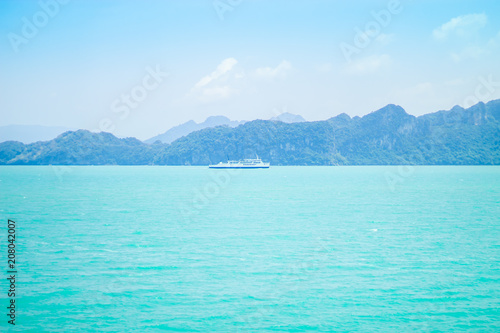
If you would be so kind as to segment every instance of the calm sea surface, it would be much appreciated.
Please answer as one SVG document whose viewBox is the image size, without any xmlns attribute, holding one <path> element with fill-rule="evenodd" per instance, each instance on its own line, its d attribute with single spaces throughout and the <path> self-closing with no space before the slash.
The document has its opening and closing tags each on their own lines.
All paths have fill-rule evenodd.
<svg viewBox="0 0 500 333">
<path fill-rule="evenodd" d="M 246 331 L 257 332 L 350 331 L 373 332 L 441 331 L 500 332 L 500 167 L 272 167 L 267 170 L 246 170 L 234 172 L 197 167 L 0 167 L 0 198 L 2 278 L 0 284 L 1 331 L 46 332 L 227 332 Z M 7 322 L 7 218 L 16 220 L 17 238 L 16 325 L 14 330 Z"/>
</svg>

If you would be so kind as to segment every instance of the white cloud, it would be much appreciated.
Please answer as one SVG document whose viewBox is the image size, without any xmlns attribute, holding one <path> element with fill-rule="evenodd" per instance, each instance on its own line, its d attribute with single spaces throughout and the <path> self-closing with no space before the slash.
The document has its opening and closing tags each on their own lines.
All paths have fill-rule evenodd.
<svg viewBox="0 0 500 333">
<path fill-rule="evenodd" d="M 440 40 L 444 39 L 453 34 L 455 34 L 461 37 L 467 36 L 482 28 L 486 25 L 488 20 L 486 14 L 470 14 L 456 17 L 445 23 L 438 28 L 433 31 L 433 38 Z"/>
<path fill-rule="evenodd" d="M 228 58 L 224 60 L 218 65 L 218 66 L 215 71 L 214 71 L 210 74 L 202 78 L 200 81 L 196 83 L 195 88 L 199 88 L 203 87 L 207 85 L 213 81 L 216 80 L 228 72 L 237 64 L 237 60 L 233 58 Z"/>
<path fill-rule="evenodd" d="M 497 50 L 500 46 L 500 31 L 496 35 L 490 38 L 488 42 L 482 45 L 470 45 L 464 48 L 459 52 L 455 52 L 451 53 L 451 57 L 455 63 L 459 63 L 465 60 L 470 59 L 478 59 L 487 55 L 495 55 L 499 52 Z"/>
<path fill-rule="evenodd" d="M 348 64 L 346 69 L 348 73 L 355 74 L 360 74 L 369 73 L 377 71 L 382 68 L 386 67 L 390 65 L 392 61 L 389 55 L 383 54 L 381 55 L 374 55 L 353 61 Z"/>
<path fill-rule="evenodd" d="M 227 85 L 221 86 L 219 83 L 227 81 L 228 77 L 226 74 L 229 73 L 238 62 L 233 58 L 227 58 L 222 61 L 212 73 L 204 77 L 198 81 L 187 96 L 193 96 L 201 101 L 206 102 L 227 98 L 237 90 L 232 89 Z M 234 75 L 238 78 L 238 73 Z"/>
<path fill-rule="evenodd" d="M 265 67 L 259 68 L 256 70 L 256 74 L 258 77 L 267 78 L 272 78 L 280 76 L 284 76 L 292 67 L 290 62 L 289 61 L 283 60 L 277 67 L 273 68 L 269 67 Z"/>
<path fill-rule="evenodd" d="M 477 59 L 482 55 L 486 53 L 486 50 L 480 47 L 476 46 L 470 46 L 457 53 L 452 53 L 451 55 L 453 60 L 457 63 L 469 59 Z"/>
</svg>

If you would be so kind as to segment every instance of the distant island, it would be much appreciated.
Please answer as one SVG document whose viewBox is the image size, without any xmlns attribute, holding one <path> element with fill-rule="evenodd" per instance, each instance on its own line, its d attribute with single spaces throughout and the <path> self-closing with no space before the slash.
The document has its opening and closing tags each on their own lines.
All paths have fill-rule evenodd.
<svg viewBox="0 0 500 333">
<path fill-rule="evenodd" d="M 134 138 L 120 139 L 109 133 L 94 133 L 84 130 L 68 131 L 49 141 L 41 141 L 29 144 L 16 141 L 0 142 L 0 164 L 7 165 L 203 165 L 258 156 L 272 165 L 400 165 L 404 164 L 421 165 L 500 165 L 500 99 L 485 103 L 479 103 L 467 109 L 456 106 L 448 111 L 439 111 L 417 117 L 407 114 L 403 108 L 392 104 L 364 116 L 352 118 L 345 113 L 324 121 L 306 122 L 286 122 L 278 120 L 258 120 L 237 124 L 232 123 L 200 129 L 165 144 L 158 138 L 144 142 Z"/>
</svg>

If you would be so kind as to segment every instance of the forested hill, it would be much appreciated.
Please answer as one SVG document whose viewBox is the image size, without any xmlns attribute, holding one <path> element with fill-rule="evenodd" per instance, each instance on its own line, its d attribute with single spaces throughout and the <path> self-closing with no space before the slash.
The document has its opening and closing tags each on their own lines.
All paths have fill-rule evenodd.
<svg viewBox="0 0 500 333">
<path fill-rule="evenodd" d="M 481 103 L 467 109 L 456 107 L 448 111 L 441 111 L 417 117 L 407 114 L 403 108 L 395 105 L 389 105 L 365 116 L 352 118 L 345 114 L 323 121 L 286 124 L 282 122 L 258 120 L 246 123 L 235 128 L 224 126 L 196 131 L 169 144 L 147 144 L 133 138 L 119 139 L 108 133 L 93 133 L 82 130 L 65 133 L 53 140 L 25 145 L 19 142 L 9 141 L 0 143 L 0 164 L 43 165 L 51 164 L 98 165 L 110 164 L 125 165 L 206 165 L 228 160 L 259 157 L 273 165 L 375 165 L 398 164 L 463 165 L 500 164 L 500 99 L 485 104 Z"/>
</svg>

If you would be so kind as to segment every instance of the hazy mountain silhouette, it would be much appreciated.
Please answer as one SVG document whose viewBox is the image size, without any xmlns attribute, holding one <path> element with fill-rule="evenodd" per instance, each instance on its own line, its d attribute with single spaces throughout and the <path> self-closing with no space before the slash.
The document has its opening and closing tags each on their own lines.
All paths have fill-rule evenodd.
<svg viewBox="0 0 500 333">
<path fill-rule="evenodd" d="M 270 119 L 270 120 L 275 121 L 280 121 L 285 123 L 289 123 L 306 122 L 306 121 L 303 117 L 299 115 L 296 115 L 286 112 L 283 113 Z"/>
<path fill-rule="evenodd" d="M 147 144 L 134 138 L 119 139 L 109 133 L 93 133 L 82 130 L 64 133 L 51 141 L 28 144 L 12 141 L 0 143 L 0 164 L 48 164 L 83 165 L 94 164 L 149 165 L 153 164 L 168 165 L 206 165 L 230 159 L 240 159 L 258 156 L 274 165 L 389 165 L 404 164 L 437 165 L 500 165 L 500 99 L 485 104 L 481 102 L 467 109 L 456 106 L 448 111 L 441 111 L 417 117 L 407 114 L 401 106 L 390 105 L 361 117 L 352 118 L 344 113 L 324 121 L 287 123 L 273 120 L 258 120 L 247 122 L 236 127 L 218 126 L 195 131 L 168 144 L 159 143 Z"/>
<path fill-rule="evenodd" d="M 195 131 L 207 128 L 211 128 L 219 126 L 223 126 L 236 127 L 247 122 L 245 121 L 233 121 L 224 116 L 211 116 L 201 123 L 197 123 L 192 120 L 172 128 L 168 130 L 164 133 L 143 141 L 149 143 L 153 143 L 157 141 L 164 143 L 170 143 Z M 299 115 L 296 115 L 286 112 L 270 119 L 274 121 L 281 121 L 286 123 L 305 122 L 305 119 Z"/>
<path fill-rule="evenodd" d="M 164 143 L 170 143 L 176 140 L 181 137 L 185 136 L 191 133 L 202 129 L 225 125 L 231 127 L 235 127 L 245 122 L 243 121 L 232 121 L 228 118 L 224 116 L 212 116 L 207 118 L 203 123 L 197 123 L 192 120 L 182 124 L 174 127 L 168 130 L 164 133 L 151 138 L 144 141 L 144 142 L 149 143 L 153 143 L 157 141 Z"/>
</svg>

